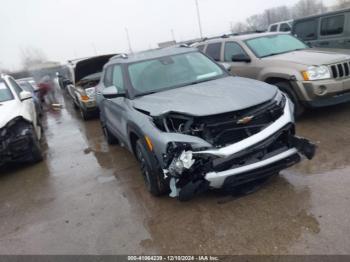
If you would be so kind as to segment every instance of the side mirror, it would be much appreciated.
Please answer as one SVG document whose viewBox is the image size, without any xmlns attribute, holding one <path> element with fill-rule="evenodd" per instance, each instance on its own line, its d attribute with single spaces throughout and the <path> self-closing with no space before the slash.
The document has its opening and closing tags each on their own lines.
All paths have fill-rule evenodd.
<svg viewBox="0 0 350 262">
<path fill-rule="evenodd" d="M 20 100 L 23 101 L 29 99 L 33 98 L 32 97 L 32 93 L 27 91 L 23 91 L 18 95 L 20 96 Z"/>
<path fill-rule="evenodd" d="M 250 57 L 244 54 L 238 54 L 236 55 L 232 55 L 232 62 L 244 62 L 248 63 L 252 61 L 251 60 Z"/>
<path fill-rule="evenodd" d="M 123 94 L 118 92 L 118 91 L 117 87 L 113 86 L 109 86 L 111 87 L 108 87 L 102 90 L 102 93 L 103 97 L 108 98 L 106 99 L 121 97 L 125 95 Z"/>
</svg>

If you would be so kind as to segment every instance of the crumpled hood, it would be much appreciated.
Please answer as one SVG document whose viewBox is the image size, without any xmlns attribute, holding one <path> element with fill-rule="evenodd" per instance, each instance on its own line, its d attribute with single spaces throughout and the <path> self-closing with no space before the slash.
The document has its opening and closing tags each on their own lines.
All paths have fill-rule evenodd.
<svg viewBox="0 0 350 262">
<path fill-rule="evenodd" d="M 276 94 L 278 88 L 259 81 L 238 77 L 226 77 L 215 80 L 184 87 L 174 89 L 140 97 L 133 100 L 133 107 L 149 112 L 153 116 L 158 116 L 170 112 L 176 112 L 196 116 L 204 116 L 217 114 L 240 110 L 254 106 L 271 100 Z"/>
<path fill-rule="evenodd" d="M 277 61 L 282 61 L 289 62 L 306 65 L 327 65 L 339 62 L 346 60 L 350 60 L 350 56 L 346 54 L 341 53 L 337 53 L 329 51 L 310 48 L 310 49 L 301 50 L 287 53 L 273 56 L 269 57 L 263 58 L 264 60 Z"/>
<path fill-rule="evenodd" d="M 19 116 L 21 116 L 26 119 L 29 120 L 27 114 L 23 114 L 22 112 L 22 108 L 18 101 L 16 100 L 9 100 L 11 101 L 1 102 L 0 105 L 0 129 L 4 127 L 10 121 L 15 118 Z"/>
</svg>

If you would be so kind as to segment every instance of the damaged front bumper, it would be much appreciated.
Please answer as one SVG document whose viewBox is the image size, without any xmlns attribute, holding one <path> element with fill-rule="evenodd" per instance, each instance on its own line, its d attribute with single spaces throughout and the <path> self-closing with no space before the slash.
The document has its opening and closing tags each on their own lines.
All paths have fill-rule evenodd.
<svg viewBox="0 0 350 262">
<path fill-rule="evenodd" d="M 179 156 L 171 162 L 168 169 L 164 169 L 164 174 L 171 177 L 170 187 L 172 191 L 170 196 L 187 199 L 198 192 L 210 188 L 219 188 L 232 187 L 275 174 L 282 170 L 291 166 L 297 163 L 301 160 L 301 155 L 311 160 L 315 153 L 316 147 L 306 139 L 297 137 L 295 135 L 292 111 L 290 103 L 286 103 L 282 116 L 260 132 L 231 145 L 224 147 L 197 151 L 193 151 L 185 148 Z"/>
</svg>

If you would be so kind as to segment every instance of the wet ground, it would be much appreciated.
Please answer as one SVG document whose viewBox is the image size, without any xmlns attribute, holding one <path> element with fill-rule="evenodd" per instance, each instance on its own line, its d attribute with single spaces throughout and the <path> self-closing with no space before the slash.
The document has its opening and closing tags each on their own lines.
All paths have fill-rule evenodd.
<svg viewBox="0 0 350 262">
<path fill-rule="evenodd" d="M 182 203 L 168 197 L 154 198 L 146 191 L 136 162 L 133 156 L 124 149 L 117 146 L 108 146 L 103 137 L 98 120 L 83 122 L 72 107 L 69 99 L 65 99 L 65 107 L 60 111 L 47 113 L 45 121 L 45 161 L 32 166 L 8 167 L 0 171 L 0 254 L 204 254 L 350 254 L 350 217 L 349 213 L 350 193 L 350 104 L 309 112 L 298 122 L 298 133 L 317 142 L 319 147 L 317 157 L 310 162 L 306 161 L 291 169 L 283 171 L 281 175 L 270 180 L 258 192 L 242 197 L 232 197 L 210 192 L 189 202 Z"/>
</svg>

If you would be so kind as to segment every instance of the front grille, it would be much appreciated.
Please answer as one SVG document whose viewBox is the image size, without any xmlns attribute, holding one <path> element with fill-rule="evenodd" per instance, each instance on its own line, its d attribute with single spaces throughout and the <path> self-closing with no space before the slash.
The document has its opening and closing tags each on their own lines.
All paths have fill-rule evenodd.
<svg viewBox="0 0 350 262">
<path fill-rule="evenodd" d="M 344 62 L 331 65 L 330 68 L 332 73 L 332 77 L 337 79 L 338 78 L 342 78 L 346 77 L 346 78 L 350 76 L 350 61 L 344 61 Z"/>
<path fill-rule="evenodd" d="M 283 104 L 279 105 L 274 100 L 261 105 L 248 109 L 237 112 L 219 115 L 198 119 L 205 127 L 203 138 L 213 145 L 220 147 L 240 141 L 261 131 L 277 119 L 283 114 Z M 242 124 L 238 123 L 239 120 L 245 117 L 250 117 L 250 116 L 254 117 L 248 123 Z"/>
</svg>

